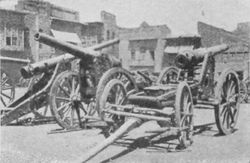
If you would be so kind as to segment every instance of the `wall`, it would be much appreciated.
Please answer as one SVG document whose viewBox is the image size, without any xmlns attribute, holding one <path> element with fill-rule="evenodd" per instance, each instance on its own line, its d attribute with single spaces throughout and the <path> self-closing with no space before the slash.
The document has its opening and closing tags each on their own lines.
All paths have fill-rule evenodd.
<svg viewBox="0 0 250 163">
<path fill-rule="evenodd" d="M 201 36 L 202 40 L 202 44 L 204 47 L 208 47 L 213 46 L 224 43 L 228 44 L 231 48 L 229 50 L 223 53 L 223 55 L 218 55 L 215 57 L 216 63 L 215 72 L 216 70 L 216 76 L 221 73 L 224 69 L 228 68 L 232 68 L 236 71 L 243 72 L 245 78 L 248 76 L 247 63 L 246 63 L 249 59 L 249 42 L 243 38 L 238 36 L 233 33 L 220 28 L 215 27 L 204 23 L 202 22 L 198 22 L 198 31 Z"/>
<path fill-rule="evenodd" d="M 30 57 L 29 48 L 30 47 L 25 46 L 24 41 L 26 39 L 27 35 L 26 30 L 27 32 L 27 28 L 24 23 L 24 18 L 26 14 L 25 13 L 17 12 L 10 10 L 8 10 L 0 9 L 0 43 L 1 47 L 0 48 L 0 54 L 3 56 L 26 59 Z M 5 30 L 7 30 L 7 28 L 11 30 L 15 29 L 19 32 L 15 32 L 18 33 L 20 32 L 20 34 L 17 34 L 17 42 L 21 40 L 21 44 L 17 46 L 13 46 L 13 45 L 10 46 L 6 45 L 6 34 Z M 12 34 L 13 33 L 9 34 L 12 35 Z"/>
<path fill-rule="evenodd" d="M 23 11 L 29 11 L 37 13 L 40 15 L 46 15 L 50 17 L 54 17 L 66 20 L 75 21 L 79 21 L 79 12 L 66 8 L 54 5 L 49 2 L 41 0 L 18 0 L 18 2 L 16 6 L 15 7 L 16 10 Z"/>
<path fill-rule="evenodd" d="M 1 61 L 0 66 L 1 64 L 1 70 L 5 71 L 9 76 L 16 86 L 17 82 L 18 84 L 21 77 L 20 69 L 24 66 L 28 65 L 27 64 L 27 63 L 18 62 L 14 61 Z"/>
<path fill-rule="evenodd" d="M 170 37 L 166 39 L 165 40 L 164 50 L 168 47 L 173 47 L 171 48 L 176 49 L 176 52 L 174 53 L 167 53 L 163 51 L 162 64 L 163 69 L 164 67 L 175 66 L 175 65 L 174 61 L 176 56 L 179 51 L 184 50 L 189 50 L 196 49 L 200 47 L 201 47 L 201 38 L 198 36 L 192 35 L 194 36 L 186 36 Z M 177 50 L 178 48 L 178 52 Z"/>
<path fill-rule="evenodd" d="M 120 44 L 119 49 L 119 54 L 122 59 L 122 63 L 125 67 L 125 68 L 133 70 L 138 69 L 147 69 L 151 71 L 159 72 L 162 68 L 162 64 L 163 64 L 162 60 L 165 42 L 164 39 L 165 38 L 171 33 L 170 29 L 165 25 L 152 26 L 148 25 L 145 21 L 139 27 L 135 28 L 120 28 L 119 31 Z M 138 60 L 135 58 L 137 57 L 131 57 L 135 55 L 136 56 L 140 56 L 143 58 Z M 153 59 L 151 58 L 152 54 L 155 54 L 153 55 Z"/>
<path fill-rule="evenodd" d="M 0 9 L 0 56 L 1 56 L 20 59 L 31 59 L 31 51 L 29 43 L 27 40 L 29 40 L 29 30 L 25 23 L 25 16 L 28 15 L 27 13 L 14 11 L 10 10 Z M 27 63 L 12 61 L 1 60 L 1 70 L 5 71 L 10 77 L 13 80 L 14 84 L 17 84 L 21 76 L 20 72 L 19 71 L 21 67 L 27 64 Z M 9 28 L 13 32 L 12 30 L 15 29 L 18 31 L 14 33 L 21 33 L 16 35 L 17 37 L 17 46 L 11 45 L 6 45 L 6 33 L 7 29 L 5 28 Z M 12 41 L 11 39 L 11 43 L 12 45 Z"/>
<path fill-rule="evenodd" d="M 104 25 L 103 32 L 103 40 L 106 41 L 114 39 L 119 37 L 119 33 L 120 31 L 118 26 L 116 22 L 116 16 L 112 14 L 105 11 L 101 11 L 101 21 L 102 21 Z M 119 45 L 117 44 L 104 49 L 103 52 L 109 54 L 110 54 L 118 58 L 120 58 L 119 53 Z"/>
</svg>

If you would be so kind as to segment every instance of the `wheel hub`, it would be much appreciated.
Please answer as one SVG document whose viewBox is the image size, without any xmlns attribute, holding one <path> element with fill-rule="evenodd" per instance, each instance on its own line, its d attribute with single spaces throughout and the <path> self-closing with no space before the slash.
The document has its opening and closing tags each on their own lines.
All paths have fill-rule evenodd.
<svg viewBox="0 0 250 163">
<path fill-rule="evenodd" d="M 77 101 L 80 101 L 80 96 L 78 95 L 73 94 L 73 96 L 72 94 L 70 98 L 71 102 Z"/>
</svg>

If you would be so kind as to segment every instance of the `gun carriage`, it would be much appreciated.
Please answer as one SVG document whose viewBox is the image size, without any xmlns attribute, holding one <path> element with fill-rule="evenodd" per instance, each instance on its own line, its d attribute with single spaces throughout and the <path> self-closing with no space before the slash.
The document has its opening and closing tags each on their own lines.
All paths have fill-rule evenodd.
<svg viewBox="0 0 250 163">
<path fill-rule="evenodd" d="M 20 59 L 3 56 L 0 56 L 1 68 L 0 67 L 1 75 L 1 103 L 1 108 L 4 107 L 6 107 L 9 103 L 13 101 L 15 97 L 15 86 L 17 85 L 17 81 L 19 76 L 17 73 L 18 70 L 7 70 L 8 67 L 21 67 L 30 63 L 30 60 L 26 59 Z M 5 111 L 1 109 L 2 113 L 3 112 Z"/>
<path fill-rule="evenodd" d="M 156 84 L 145 88 L 141 91 L 137 92 L 128 92 L 123 83 L 116 79 L 110 80 L 106 86 L 100 99 L 100 106 L 98 111 L 103 120 L 108 119 L 107 123 L 109 124 L 107 128 L 103 129 L 103 132 L 107 138 L 101 143 L 92 149 L 87 153 L 78 161 L 85 162 L 92 158 L 126 133 L 135 128 L 148 121 L 155 121 L 159 124 L 160 128 L 149 131 L 148 132 L 153 134 L 148 139 L 153 139 L 161 137 L 172 131 L 174 132 L 177 137 L 179 143 L 178 148 L 185 148 L 192 144 L 192 136 L 194 128 L 193 122 L 194 108 L 201 109 L 210 109 L 214 110 L 216 124 L 220 134 L 225 135 L 232 133 L 236 124 L 239 111 L 239 83 L 237 74 L 233 71 L 229 69 L 224 70 L 217 81 L 214 78 L 214 71 L 215 65 L 214 56 L 225 51 L 229 48 L 226 44 L 207 48 L 202 48 L 190 51 L 185 51 L 175 57 L 175 64 L 179 69 L 172 67 L 164 69 L 159 76 Z"/>
<path fill-rule="evenodd" d="M 96 102 L 103 90 L 108 81 L 114 78 L 121 80 L 126 84 L 128 89 L 136 89 L 135 83 L 129 72 L 121 68 L 121 63 L 115 58 L 107 54 L 102 54 L 100 51 L 104 48 L 115 44 L 120 41 L 117 39 L 113 40 L 90 47 L 84 48 L 65 42 L 56 39 L 42 33 L 37 33 L 35 36 L 35 40 L 45 44 L 59 49 L 66 52 L 70 53 L 26 66 L 19 70 L 24 78 L 30 78 L 39 75 L 40 76 L 30 87 L 24 95 L 7 106 L 11 111 L 1 117 L 1 125 L 6 125 L 23 116 L 40 109 L 49 106 L 52 114 L 52 118 L 56 120 L 60 126 L 66 129 L 73 129 L 81 127 L 84 127 L 84 123 L 95 113 L 95 109 L 100 105 Z M 79 60 L 78 64 L 72 66 L 72 62 L 78 59 Z M 71 69 L 75 66 L 76 70 Z"/>
</svg>

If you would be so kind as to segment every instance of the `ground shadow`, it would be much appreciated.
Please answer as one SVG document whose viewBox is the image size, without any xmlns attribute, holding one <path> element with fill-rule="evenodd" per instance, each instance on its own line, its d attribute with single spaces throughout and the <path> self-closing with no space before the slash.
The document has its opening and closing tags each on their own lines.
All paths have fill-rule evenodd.
<svg viewBox="0 0 250 163">
<path fill-rule="evenodd" d="M 151 136 L 140 137 L 136 139 L 126 138 L 121 139 L 112 144 L 114 145 L 124 147 L 126 147 L 126 149 L 115 155 L 109 158 L 102 161 L 100 162 L 103 163 L 107 163 L 117 159 L 137 149 L 144 148 L 148 150 L 150 152 L 183 152 L 188 150 L 186 148 L 180 149 L 176 147 L 178 147 L 178 143 L 176 143 L 172 140 L 176 140 L 178 138 L 177 135 L 169 135 L 165 137 L 162 137 L 158 139 L 152 139 L 155 137 L 151 135 Z M 206 123 L 208 124 L 198 125 L 194 126 L 194 135 L 199 135 L 205 132 L 206 131 L 210 131 L 215 132 L 217 133 L 212 135 L 212 136 L 216 136 L 218 135 L 218 131 L 216 130 L 212 130 L 212 126 L 216 123 Z"/>
</svg>

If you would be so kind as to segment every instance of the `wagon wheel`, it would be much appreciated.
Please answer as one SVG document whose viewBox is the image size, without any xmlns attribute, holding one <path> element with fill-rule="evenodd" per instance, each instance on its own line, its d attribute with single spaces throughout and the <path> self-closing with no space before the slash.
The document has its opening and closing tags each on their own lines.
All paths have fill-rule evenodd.
<svg viewBox="0 0 250 163">
<path fill-rule="evenodd" d="M 219 129 L 219 133 L 225 135 L 232 133 L 237 122 L 239 110 L 239 101 L 240 103 L 239 94 L 239 83 L 238 78 L 235 72 L 229 69 L 227 69 L 221 74 L 216 90 L 215 98 L 219 100 L 219 104 L 215 109 L 215 117 L 217 128 Z"/>
<path fill-rule="evenodd" d="M 7 73 L 2 70 L 1 71 L 1 101 L 3 106 L 6 107 L 9 103 L 13 101 L 15 96 L 15 87 L 13 82 L 10 78 Z"/>
<path fill-rule="evenodd" d="M 161 71 L 156 83 L 159 84 L 166 84 L 173 83 L 177 82 L 178 78 L 178 70 L 179 72 L 178 68 L 174 67 L 167 67 L 165 68 Z"/>
<path fill-rule="evenodd" d="M 124 116 L 120 116 L 113 114 L 112 114 L 105 112 L 105 110 L 110 109 L 115 109 L 115 107 L 110 105 L 111 104 L 121 105 L 125 103 L 126 101 L 126 97 L 127 93 L 124 85 L 120 80 L 116 79 L 111 79 L 113 80 L 109 81 L 104 89 L 102 96 L 100 98 L 100 113 L 101 119 L 105 120 L 109 120 L 113 121 L 112 123 L 108 123 L 108 126 L 102 130 L 105 137 L 107 137 L 112 133 L 116 131 L 124 122 L 125 121 L 125 117 Z"/>
<path fill-rule="evenodd" d="M 113 79 L 117 79 L 121 81 L 124 85 L 126 90 L 129 94 L 133 92 L 136 92 L 138 89 L 135 81 L 131 74 L 131 73 L 124 69 L 122 68 L 116 67 L 110 69 L 103 74 L 98 84 L 96 94 L 96 108 L 98 113 L 100 113 L 101 108 L 100 107 L 100 98 L 102 95 L 105 87 L 109 81 Z"/>
<path fill-rule="evenodd" d="M 248 92 L 247 83 L 246 85 L 245 81 L 241 81 L 239 82 L 240 86 L 240 93 L 239 98 L 240 96 L 240 103 L 244 103 L 243 102 L 247 103 L 248 101 Z"/>
<path fill-rule="evenodd" d="M 248 103 L 249 102 L 250 94 L 250 80 L 248 79 L 246 80 L 245 81 L 246 86 L 247 90 L 247 94 L 246 101 Z"/>
<path fill-rule="evenodd" d="M 182 82 L 178 85 L 177 89 L 175 103 L 175 111 L 176 127 L 180 128 L 181 129 L 179 133 L 178 134 L 180 143 L 178 147 L 179 148 L 185 148 L 190 145 L 192 144 L 193 126 L 193 104 L 192 95 L 189 87 L 187 83 L 186 82 Z"/>
<path fill-rule="evenodd" d="M 52 114 L 54 115 L 57 122 L 60 126 L 67 130 L 74 129 L 81 127 L 81 128 L 85 127 L 83 125 L 86 121 L 83 116 L 87 115 L 86 105 L 85 105 L 81 102 L 79 77 L 77 73 L 72 71 L 65 71 L 58 75 L 53 83 L 50 91 L 50 95 L 49 102 Z"/>
</svg>

